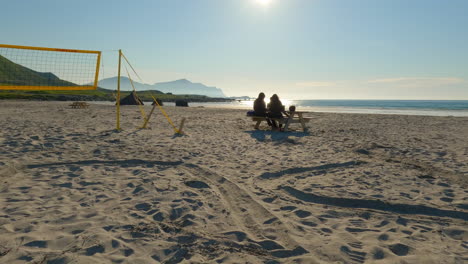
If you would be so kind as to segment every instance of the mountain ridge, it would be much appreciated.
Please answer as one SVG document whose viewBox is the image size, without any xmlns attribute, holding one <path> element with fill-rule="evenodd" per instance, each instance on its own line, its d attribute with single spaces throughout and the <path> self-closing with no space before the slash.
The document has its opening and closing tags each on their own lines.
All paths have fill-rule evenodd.
<svg viewBox="0 0 468 264">
<path fill-rule="evenodd" d="M 148 84 L 142 83 L 132 80 L 136 90 L 154 90 L 159 91 L 165 93 L 180 94 L 195 95 L 203 95 L 211 97 L 215 97 L 224 98 L 226 97 L 222 89 L 215 87 L 211 86 L 207 86 L 201 83 L 194 83 L 184 78 L 173 81 L 161 82 L 152 84 Z M 98 86 L 104 88 L 108 89 L 115 90 L 117 86 L 117 76 L 103 79 L 98 82 Z M 128 91 L 133 89 L 129 78 L 121 76 L 121 90 Z"/>
</svg>

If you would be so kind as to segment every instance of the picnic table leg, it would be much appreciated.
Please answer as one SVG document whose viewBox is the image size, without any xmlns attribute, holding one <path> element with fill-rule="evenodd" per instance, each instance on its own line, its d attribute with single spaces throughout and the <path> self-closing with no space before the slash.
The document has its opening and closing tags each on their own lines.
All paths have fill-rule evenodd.
<svg viewBox="0 0 468 264">
<path fill-rule="evenodd" d="M 288 128 L 291 120 L 293 119 L 294 113 L 291 113 L 286 121 L 285 126 L 283 131 L 286 132 L 288 131 Z"/>
<path fill-rule="evenodd" d="M 259 126 L 262 121 L 260 120 L 258 120 L 254 128 L 257 129 L 259 129 Z"/>
<path fill-rule="evenodd" d="M 303 132 L 307 132 L 307 128 L 305 124 L 305 122 L 303 118 L 302 113 L 298 113 L 299 120 L 301 124 L 303 131 Z"/>
</svg>

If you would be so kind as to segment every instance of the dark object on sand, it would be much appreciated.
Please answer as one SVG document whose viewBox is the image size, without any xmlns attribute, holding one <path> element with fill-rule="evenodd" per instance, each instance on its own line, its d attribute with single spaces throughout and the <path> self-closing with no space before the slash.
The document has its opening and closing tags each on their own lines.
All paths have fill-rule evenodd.
<svg viewBox="0 0 468 264">
<path fill-rule="evenodd" d="M 246 115 L 249 116 L 255 116 L 255 111 L 251 110 L 247 112 Z"/>
<path fill-rule="evenodd" d="M 156 98 L 156 100 L 160 106 L 163 106 L 163 102 L 158 98 Z M 156 103 L 153 101 L 152 105 L 153 105 Z"/>
<path fill-rule="evenodd" d="M 144 105 L 142 100 L 137 96 L 136 92 L 133 92 L 124 98 L 120 100 L 120 105 Z"/>
<path fill-rule="evenodd" d="M 368 150 L 364 149 L 358 149 L 356 150 L 355 151 L 355 152 L 361 154 L 365 155 L 369 155 L 371 154 Z"/>
<path fill-rule="evenodd" d="M 185 182 L 185 186 L 186 185 L 190 187 L 199 189 L 204 188 L 210 188 L 209 185 L 202 181 L 189 181 Z"/>
<path fill-rule="evenodd" d="M 80 102 L 73 102 L 73 103 L 69 105 L 72 109 L 78 109 L 76 108 L 81 109 L 88 108 L 89 106 L 89 104 L 88 103 L 79 101 Z"/>
<path fill-rule="evenodd" d="M 296 107 L 293 105 L 292 104 L 289 108 L 290 113 L 291 112 L 295 112 L 296 111 Z"/>
<path fill-rule="evenodd" d="M 188 101 L 184 100 L 176 100 L 175 103 L 176 106 L 184 107 L 188 107 Z"/>
</svg>

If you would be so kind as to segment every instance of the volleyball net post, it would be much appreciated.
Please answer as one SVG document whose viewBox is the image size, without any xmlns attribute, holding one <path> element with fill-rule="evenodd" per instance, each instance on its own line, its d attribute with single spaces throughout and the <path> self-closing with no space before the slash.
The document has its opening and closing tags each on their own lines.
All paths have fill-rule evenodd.
<svg viewBox="0 0 468 264">
<path fill-rule="evenodd" d="M 121 96 L 120 91 L 120 86 L 121 68 L 121 61 L 122 53 L 121 49 L 119 49 L 118 68 L 117 90 L 116 103 L 116 130 L 119 131 L 121 130 L 120 125 L 120 100 Z"/>
<path fill-rule="evenodd" d="M 121 50 L 119 50 L 118 71 L 117 89 L 116 104 L 116 112 L 117 116 L 116 123 L 116 130 L 119 131 L 121 130 L 120 122 L 120 118 L 121 110 L 120 112 L 121 84 L 121 77 L 122 57 L 125 64 L 124 66 L 134 93 L 136 97 L 136 90 L 131 76 L 128 70 L 126 65 L 128 65 L 133 72 L 138 78 L 142 83 L 143 81 L 129 61 Z M 140 128 L 142 129 L 147 128 L 148 123 L 156 108 L 158 108 L 167 120 L 169 124 L 173 127 L 175 133 L 181 135 L 185 133 L 181 132 L 185 122 L 185 118 L 182 119 L 178 129 L 163 108 L 158 102 L 156 98 L 151 94 L 154 104 L 148 116 L 145 112 L 143 106 L 138 97 L 136 99 L 138 105 L 140 110 L 141 115 L 143 119 L 143 124 Z"/>
</svg>

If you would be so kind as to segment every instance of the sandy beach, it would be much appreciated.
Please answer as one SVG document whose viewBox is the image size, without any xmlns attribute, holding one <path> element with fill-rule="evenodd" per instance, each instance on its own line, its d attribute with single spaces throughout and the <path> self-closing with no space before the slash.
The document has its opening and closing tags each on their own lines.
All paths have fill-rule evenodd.
<svg viewBox="0 0 468 264">
<path fill-rule="evenodd" d="M 291 127 L 294 131 L 284 133 L 269 131 L 265 123 L 256 131 L 253 123 L 245 114 L 245 110 L 164 107 L 176 124 L 186 117 L 185 136 L 177 136 L 162 114 L 157 110 L 147 129 L 137 129 L 143 122 L 137 106 L 122 107 L 122 132 L 115 132 L 115 106 L 90 103 L 89 109 L 70 109 L 69 102 L 0 101 L 0 263 L 344 263 L 468 263 L 468 117 L 442 117 L 354 114 L 310 113 L 309 133 L 303 133 L 297 125 Z M 147 113 L 152 106 L 144 106 Z"/>
</svg>

